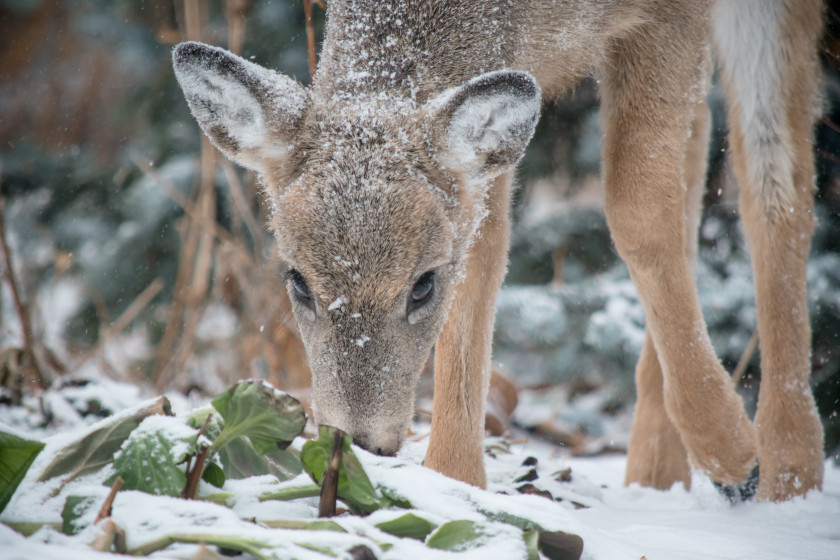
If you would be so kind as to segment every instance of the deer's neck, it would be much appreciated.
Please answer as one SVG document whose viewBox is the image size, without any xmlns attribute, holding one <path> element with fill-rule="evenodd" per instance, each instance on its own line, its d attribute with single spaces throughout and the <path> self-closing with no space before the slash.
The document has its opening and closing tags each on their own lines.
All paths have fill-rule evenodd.
<svg viewBox="0 0 840 560">
<path fill-rule="evenodd" d="M 402 97 L 421 102 L 438 92 L 462 83 L 479 74 L 510 66 L 516 46 L 515 28 L 519 27 L 515 12 L 507 2 L 478 1 L 356 0 L 332 0 L 328 5 L 328 24 L 322 56 L 314 87 L 317 94 L 329 97 L 377 96 Z"/>
</svg>

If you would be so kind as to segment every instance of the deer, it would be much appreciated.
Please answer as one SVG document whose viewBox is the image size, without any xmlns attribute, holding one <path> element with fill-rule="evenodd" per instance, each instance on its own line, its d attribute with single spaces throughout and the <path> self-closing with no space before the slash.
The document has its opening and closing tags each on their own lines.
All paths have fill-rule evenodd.
<svg viewBox="0 0 840 560">
<path fill-rule="evenodd" d="M 603 137 L 602 160 L 606 218 L 615 248 L 628 267 L 646 314 L 646 336 L 635 373 L 637 399 L 627 458 L 626 483 L 665 489 L 680 482 L 688 489 L 695 471 L 727 489 L 768 501 L 781 501 L 821 488 L 823 473 L 822 428 L 810 387 L 810 331 L 806 295 L 806 263 L 815 222 L 812 127 L 820 111 L 818 44 L 824 11 L 819 0 L 581 0 L 553 1 L 331 0 L 317 73 L 309 86 L 213 46 L 195 42 L 180 43 L 173 51 L 174 71 L 196 121 L 215 146 L 230 159 L 259 176 L 278 255 L 288 265 L 287 288 L 311 369 L 313 421 L 345 429 L 359 446 L 379 455 L 394 455 L 402 445 L 414 413 L 414 391 L 421 371 L 434 348 L 434 401 L 425 466 L 475 486 L 486 487 L 483 440 L 496 297 L 506 272 L 514 171 L 533 135 L 543 103 L 566 93 L 587 75 L 598 80 Z M 740 192 L 739 205 L 754 272 L 762 377 L 757 411 L 752 421 L 712 346 L 699 305 L 694 275 L 710 127 L 706 98 L 715 53 L 727 100 L 730 152 Z"/>
</svg>

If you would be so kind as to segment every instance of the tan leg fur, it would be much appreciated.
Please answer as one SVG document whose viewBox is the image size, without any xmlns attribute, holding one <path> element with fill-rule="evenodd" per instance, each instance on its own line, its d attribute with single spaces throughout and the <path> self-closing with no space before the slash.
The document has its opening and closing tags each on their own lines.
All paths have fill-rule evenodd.
<svg viewBox="0 0 840 560">
<path fill-rule="evenodd" d="M 636 371 L 637 404 L 628 451 L 628 461 L 625 484 L 635 483 L 661 489 L 668 489 L 676 482 L 682 482 L 686 489 L 690 488 L 690 471 L 685 448 L 676 429 L 667 414 L 664 403 L 662 370 L 649 331 L 647 333 Z M 686 184 L 687 188 L 685 208 L 686 236 L 686 255 L 690 265 L 694 266 L 697 254 L 697 236 L 701 216 L 711 119 L 708 107 L 705 102 L 696 105 L 685 161 Z"/>
<path fill-rule="evenodd" d="M 814 174 L 812 128 L 816 113 L 817 51 L 813 46 L 819 35 L 819 1 L 787 2 L 785 21 L 779 33 L 779 44 L 787 46 L 786 55 L 791 58 L 775 79 L 763 85 L 774 89 L 770 96 L 779 105 L 766 108 L 778 121 L 775 126 L 770 125 L 761 140 L 765 145 L 755 145 L 744 133 L 744 98 L 745 78 L 723 60 L 725 86 L 728 92 L 731 143 L 735 171 L 741 191 L 740 202 L 742 220 L 748 237 L 755 279 L 762 376 L 755 423 L 758 430 L 760 475 L 758 499 L 781 500 L 821 487 L 823 471 L 822 428 L 809 385 L 811 336 L 806 297 L 806 266 L 814 224 L 812 191 Z M 770 161 L 760 158 L 762 149 L 770 151 Z"/>
<path fill-rule="evenodd" d="M 665 22 L 648 32 L 619 41 L 604 80 L 605 122 L 604 175 L 607 190 L 606 213 L 617 249 L 627 263 L 646 311 L 647 323 L 664 373 L 664 404 L 668 415 L 678 430 L 692 465 L 721 483 L 736 483 L 744 479 L 753 467 L 758 450 L 755 433 L 729 377 L 716 358 L 702 318 L 686 250 L 686 179 L 681 169 L 686 153 L 692 103 L 685 92 L 697 91 L 699 96 L 704 95 L 703 80 L 697 69 L 705 67 L 704 60 L 684 60 L 685 52 L 704 57 L 705 18 L 699 13 L 691 32 L 669 28 Z M 655 60 L 680 59 L 666 74 L 659 71 Z M 649 95 L 642 84 L 654 80 L 659 81 L 659 98 Z M 631 84 L 624 69 L 637 69 Z M 660 97 L 670 92 L 666 103 Z"/>
<path fill-rule="evenodd" d="M 466 277 L 460 285 L 448 319 L 438 340 L 435 353 L 435 394 L 431 435 L 425 465 L 455 478 L 483 488 L 486 484 L 483 447 L 484 431 L 484 409 L 490 373 L 490 359 L 496 296 L 506 269 L 510 230 L 509 214 L 511 174 L 507 173 L 496 179 L 489 196 L 488 213 L 470 250 L 466 267 Z"/>
</svg>

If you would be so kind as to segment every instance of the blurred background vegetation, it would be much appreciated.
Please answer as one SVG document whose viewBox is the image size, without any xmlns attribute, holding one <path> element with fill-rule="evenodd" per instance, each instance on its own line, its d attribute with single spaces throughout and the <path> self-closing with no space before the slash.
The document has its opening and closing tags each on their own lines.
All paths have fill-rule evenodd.
<svg viewBox="0 0 840 560">
<path fill-rule="evenodd" d="M 30 384 L 72 383 L 96 375 L 189 393 L 214 394 L 234 379 L 251 376 L 267 379 L 282 388 L 306 387 L 309 375 L 281 278 L 282 265 L 274 258 L 254 177 L 218 156 L 200 134 L 172 74 L 169 51 L 180 40 L 193 39 L 222 46 L 308 84 L 309 72 L 302 0 L 0 0 L 0 190 L 3 200 L 4 255 L 13 263 L 14 287 L 4 259 L 0 321 L 0 402 L 17 403 Z M 548 383 L 568 383 L 581 392 L 609 386 L 611 409 L 631 409 L 633 372 L 645 321 L 626 271 L 612 248 L 601 209 L 599 104 L 593 80 L 586 80 L 570 95 L 548 106 L 520 169 L 510 270 L 499 304 L 495 357 L 518 383 L 536 388 Z M 727 160 L 725 116 L 719 87 L 709 94 L 714 120 L 699 267 L 701 299 L 717 350 L 751 408 L 756 397 L 760 348 L 754 352 L 755 313 L 748 256 L 736 213 L 737 190 Z M 839 1 L 831 1 L 824 50 L 826 112 L 817 129 L 817 209 L 819 224 L 808 274 L 814 341 L 812 383 L 827 430 L 826 450 L 836 454 L 840 438 L 840 125 Z M 315 37 L 322 37 L 324 12 L 314 9 Z"/>
</svg>

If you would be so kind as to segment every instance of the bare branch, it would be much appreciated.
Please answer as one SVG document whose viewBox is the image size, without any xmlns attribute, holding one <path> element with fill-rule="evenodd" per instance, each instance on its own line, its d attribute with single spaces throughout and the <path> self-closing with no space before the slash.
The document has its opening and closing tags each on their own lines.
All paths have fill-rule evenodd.
<svg viewBox="0 0 840 560">
<path fill-rule="evenodd" d="M 29 370 L 34 380 L 41 389 L 46 389 L 48 384 L 44 377 L 35 351 L 32 324 L 29 306 L 23 300 L 20 293 L 19 284 L 14 271 L 12 255 L 6 235 L 5 212 L 5 199 L 0 191 L 0 244 L 5 262 L 6 274 L 21 327 L 23 338 L 25 362 L 25 369 Z"/>
</svg>

